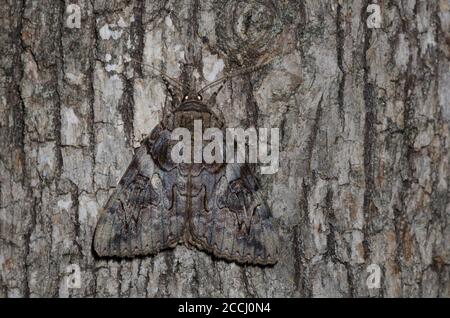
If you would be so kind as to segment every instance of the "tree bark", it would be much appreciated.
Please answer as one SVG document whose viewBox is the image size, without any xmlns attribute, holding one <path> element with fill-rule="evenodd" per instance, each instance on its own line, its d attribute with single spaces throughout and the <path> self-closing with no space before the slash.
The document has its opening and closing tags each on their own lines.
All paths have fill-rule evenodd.
<svg viewBox="0 0 450 318">
<path fill-rule="evenodd" d="M 0 92 L 0 297 L 175 297 L 219 296 L 236 297 L 450 297 L 449 151 L 450 93 L 450 1 L 379 1 L 382 19 L 381 28 L 367 27 L 369 1 L 281 1 L 259 0 L 239 1 L 39 0 L 1 1 Z M 276 174 L 260 176 L 263 191 L 279 228 L 281 253 L 278 263 L 272 267 L 242 266 L 213 258 L 204 252 L 182 246 L 148 257 L 126 260 L 102 260 L 92 254 L 92 239 L 98 214 L 132 158 L 133 150 L 160 120 L 168 97 L 158 74 L 135 60 L 157 66 L 173 77 L 184 80 L 193 74 L 204 84 L 231 70 L 273 55 L 273 61 L 262 69 L 231 79 L 217 97 L 217 106 L 224 113 L 228 126 L 280 127 L 281 134 L 280 168 Z M 381 268 L 380 288 L 367 288 L 368 268 L 373 263 Z M 80 28 L 67 26 L 73 12 L 66 7 L 73 3 L 79 6 L 81 15 Z M 81 285 L 74 289 L 68 280 L 73 278 L 72 265 L 79 266 Z"/>
</svg>

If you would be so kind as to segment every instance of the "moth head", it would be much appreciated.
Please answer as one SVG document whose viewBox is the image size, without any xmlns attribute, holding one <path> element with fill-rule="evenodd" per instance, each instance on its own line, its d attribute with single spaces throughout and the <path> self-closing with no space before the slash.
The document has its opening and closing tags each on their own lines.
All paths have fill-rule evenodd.
<svg viewBox="0 0 450 318">
<path fill-rule="evenodd" d="M 199 102 L 203 101 L 203 99 L 202 95 L 198 94 L 185 94 L 183 98 L 183 102 L 195 100 L 195 101 L 199 101 Z"/>
</svg>

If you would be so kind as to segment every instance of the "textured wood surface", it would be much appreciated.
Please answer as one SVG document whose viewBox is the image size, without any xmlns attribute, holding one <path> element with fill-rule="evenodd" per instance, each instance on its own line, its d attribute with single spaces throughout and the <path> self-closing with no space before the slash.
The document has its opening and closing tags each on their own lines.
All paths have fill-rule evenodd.
<svg viewBox="0 0 450 318">
<path fill-rule="evenodd" d="M 449 156 L 450 88 L 450 1 L 379 1 L 383 21 L 380 29 L 367 28 L 367 1 L 278 1 L 260 0 L 236 1 L 38 0 L 1 0 L 0 13 L 0 297 L 190 296 L 285 296 L 289 297 L 428 296 L 450 297 Z M 131 58 L 160 67 L 173 77 L 185 80 L 191 71 L 203 84 L 233 68 L 247 65 L 278 50 L 284 52 L 260 71 L 234 78 L 218 95 L 218 108 L 224 113 L 228 126 L 281 127 L 281 164 L 277 174 L 261 176 L 262 189 L 279 227 L 281 254 L 275 267 L 247 267 L 211 258 L 209 254 L 182 246 L 150 257 L 127 260 L 103 260 L 92 257 L 92 236 L 100 211 L 133 157 L 133 151 L 162 118 L 162 108 L 167 99 L 163 83 L 150 69 L 133 62 Z M 382 272 L 380 289 L 367 289 L 368 265 L 379 264 Z M 76 2 L 81 10 L 80 28 L 68 28 L 66 6 Z M 81 269 L 81 288 L 67 288 L 67 270 L 73 263 Z"/>
</svg>

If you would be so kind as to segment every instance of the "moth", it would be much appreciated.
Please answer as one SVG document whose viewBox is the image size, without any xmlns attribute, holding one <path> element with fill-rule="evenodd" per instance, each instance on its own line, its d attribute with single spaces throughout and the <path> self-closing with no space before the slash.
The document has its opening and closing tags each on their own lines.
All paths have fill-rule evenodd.
<svg viewBox="0 0 450 318">
<path fill-rule="evenodd" d="M 131 257 L 157 254 L 161 250 L 173 248 L 179 243 L 208 252 L 218 258 L 242 264 L 267 265 L 276 263 L 278 252 L 278 237 L 271 212 L 261 196 L 257 180 L 248 164 L 228 163 L 174 163 L 171 158 L 171 152 L 174 142 L 170 137 L 173 130 L 178 127 L 193 129 L 194 120 L 202 120 L 204 128 L 217 127 L 224 130 L 225 124 L 223 115 L 212 110 L 218 93 L 229 78 L 254 70 L 257 67 L 250 67 L 227 75 L 210 83 L 198 91 L 185 85 L 159 71 L 173 102 L 172 110 L 165 112 L 162 120 L 142 142 L 123 176 L 101 212 L 94 234 L 93 247 L 99 257 Z M 208 101 L 203 101 L 202 93 L 211 88 L 220 85 L 218 89 L 210 95 Z M 174 88 L 180 90 L 176 94 Z"/>
</svg>

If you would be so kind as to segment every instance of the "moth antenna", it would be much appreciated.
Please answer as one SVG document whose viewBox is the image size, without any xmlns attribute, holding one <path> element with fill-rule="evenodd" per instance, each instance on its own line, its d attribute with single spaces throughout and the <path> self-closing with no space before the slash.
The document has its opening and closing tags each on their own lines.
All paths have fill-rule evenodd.
<svg viewBox="0 0 450 318">
<path fill-rule="evenodd" d="M 163 81 L 170 96 L 172 100 L 172 104 L 176 104 L 180 102 L 179 101 L 177 95 L 174 93 L 170 84 L 165 77 L 162 77 L 162 81 Z"/>
<path fill-rule="evenodd" d="M 221 83 L 222 83 L 222 87 L 225 82 L 231 78 L 251 72 L 252 72 L 270 63 L 275 57 L 276 56 L 272 56 L 265 61 L 256 65 L 247 67 L 244 68 L 233 72 L 233 71 L 214 81 L 206 85 L 198 91 L 198 95 L 209 89 Z"/>
<path fill-rule="evenodd" d="M 135 59 L 130 57 L 130 61 L 131 60 L 135 62 L 148 67 L 157 72 L 164 77 L 169 80 L 182 92 L 183 88 L 183 86 L 180 82 L 168 75 L 164 72 L 158 68 L 152 65 L 141 62 Z"/>
</svg>

